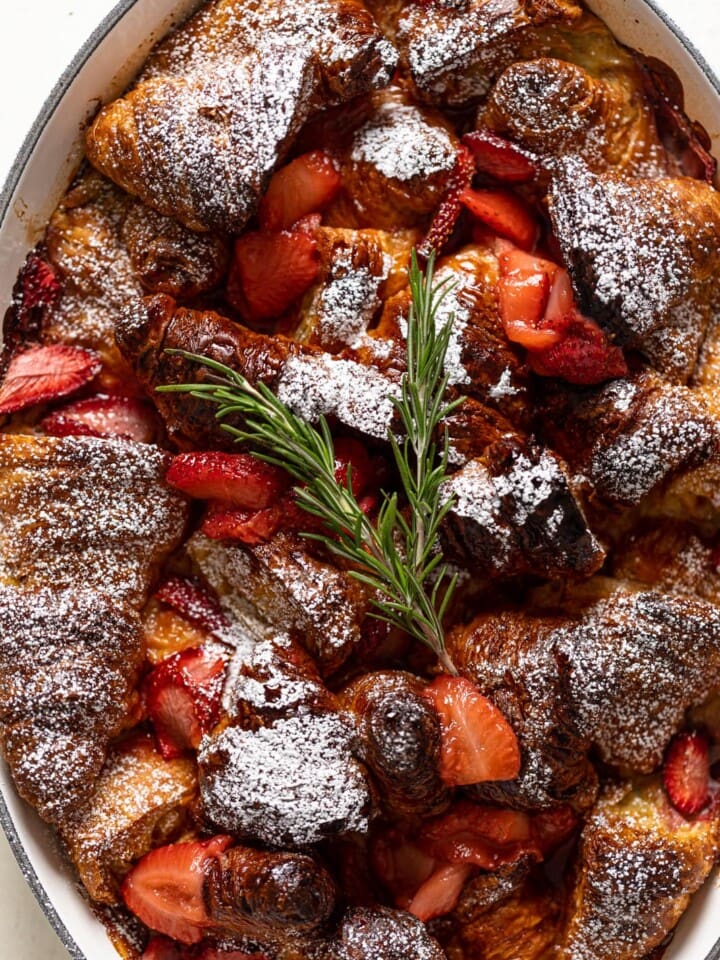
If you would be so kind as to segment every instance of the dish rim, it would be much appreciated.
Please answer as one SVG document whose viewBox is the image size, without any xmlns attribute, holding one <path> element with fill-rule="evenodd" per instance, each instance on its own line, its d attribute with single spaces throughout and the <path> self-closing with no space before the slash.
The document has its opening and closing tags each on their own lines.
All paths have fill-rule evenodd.
<svg viewBox="0 0 720 960">
<path fill-rule="evenodd" d="M 139 0 L 119 0 L 100 22 L 81 46 L 53 87 L 34 120 L 17 153 L 0 192 L 0 229 L 5 222 L 12 199 L 24 171 L 47 124 L 60 104 L 68 90 L 98 46 Z M 28 856 L 21 838 L 9 811 L 3 792 L 0 789 L 0 824 L 24 878 L 45 916 L 72 960 L 89 960 L 79 947 L 51 901 Z M 656 0 L 640 0 L 653 11 L 675 37 L 699 68 L 720 98 L 720 79 L 701 52 Z M 720 960 L 720 937 L 704 959 L 705 960 Z"/>
</svg>

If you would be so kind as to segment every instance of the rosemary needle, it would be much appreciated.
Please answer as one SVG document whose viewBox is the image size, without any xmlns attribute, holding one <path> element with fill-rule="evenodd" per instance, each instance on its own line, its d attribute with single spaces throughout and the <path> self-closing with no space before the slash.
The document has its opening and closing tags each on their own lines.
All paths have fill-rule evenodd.
<svg viewBox="0 0 720 960">
<path fill-rule="evenodd" d="M 431 648 L 449 673 L 457 672 L 446 651 L 442 621 L 456 587 L 456 576 L 451 576 L 438 548 L 438 532 L 454 501 L 443 498 L 442 485 L 447 476 L 448 438 L 442 423 L 461 401 L 445 402 L 448 383 L 444 368 L 453 318 L 437 329 L 437 311 L 448 290 L 447 281 L 434 286 L 434 254 L 429 257 L 423 274 L 413 250 L 409 276 L 412 297 L 407 330 L 407 369 L 402 378 L 400 396 L 393 399 L 404 429 L 404 439 L 398 440 L 389 432 L 389 439 L 408 509 L 401 510 L 397 493 L 384 494 L 375 524 L 362 512 L 352 492 L 351 467 L 344 485 L 336 480 L 333 438 L 324 416 L 316 427 L 299 418 L 262 383 L 254 385 L 234 370 L 210 358 L 177 350 L 171 350 L 217 373 L 214 383 L 167 385 L 156 388 L 162 392 L 182 392 L 218 404 L 217 419 L 241 414 L 244 426 L 243 430 L 223 422 L 222 427 L 267 462 L 283 467 L 300 485 L 295 488 L 298 506 L 321 519 L 328 533 L 307 533 L 349 564 L 349 574 L 371 588 L 372 615 L 402 629 Z"/>
</svg>

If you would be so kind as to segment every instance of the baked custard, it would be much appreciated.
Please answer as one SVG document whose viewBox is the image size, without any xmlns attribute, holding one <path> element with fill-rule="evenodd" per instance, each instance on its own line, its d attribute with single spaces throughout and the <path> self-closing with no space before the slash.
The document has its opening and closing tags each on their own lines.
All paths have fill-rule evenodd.
<svg viewBox="0 0 720 960">
<path fill-rule="evenodd" d="M 131 89 L 99 111 L 86 133 L 86 159 L 19 275 L 4 326 L 0 415 L 0 744 L 19 792 L 58 833 L 68 864 L 125 960 L 659 960 L 689 902 L 720 858 L 720 204 L 707 133 L 684 114 L 681 84 L 669 68 L 623 47 L 577 0 L 212 0 L 155 47 Z"/>
</svg>

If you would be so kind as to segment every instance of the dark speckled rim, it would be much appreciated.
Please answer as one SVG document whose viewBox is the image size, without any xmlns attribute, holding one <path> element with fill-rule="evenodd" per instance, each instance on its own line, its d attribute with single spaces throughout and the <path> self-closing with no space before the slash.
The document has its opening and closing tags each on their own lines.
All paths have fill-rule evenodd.
<svg viewBox="0 0 720 960">
<path fill-rule="evenodd" d="M 17 155 L 0 195 L 0 226 L 5 222 L 11 200 L 26 166 L 46 125 L 60 104 L 68 89 L 97 47 L 135 4 L 137 0 L 120 0 L 94 31 L 75 56 L 56 84 L 30 129 Z M 0 823 L 19 866 L 39 905 L 64 946 L 73 960 L 89 960 L 79 948 L 51 902 L 28 857 L 3 796 L 0 791 Z M 643 0 L 678 40 L 698 66 L 720 97 L 720 80 L 702 55 L 655 0 Z M 711 951 L 704 960 L 720 960 L 720 938 Z"/>
</svg>

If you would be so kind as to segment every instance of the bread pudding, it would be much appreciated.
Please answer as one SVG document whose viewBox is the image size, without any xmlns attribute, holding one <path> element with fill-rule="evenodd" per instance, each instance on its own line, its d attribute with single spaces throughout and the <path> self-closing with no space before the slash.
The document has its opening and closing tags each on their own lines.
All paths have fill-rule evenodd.
<svg viewBox="0 0 720 960">
<path fill-rule="evenodd" d="M 210 0 L 155 47 L 130 90 L 99 110 L 86 131 L 86 158 L 19 274 L 4 324 L 0 390 L 0 746 L 20 794 L 56 831 L 68 864 L 124 960 L 660 960 L 683 913 L 720 858 L 720 374 L 720 200 L 706 131 L 684 113 L 682 90 L 672 70 L 625 47 L 577 0 Z"/>
</svg>

